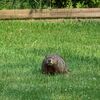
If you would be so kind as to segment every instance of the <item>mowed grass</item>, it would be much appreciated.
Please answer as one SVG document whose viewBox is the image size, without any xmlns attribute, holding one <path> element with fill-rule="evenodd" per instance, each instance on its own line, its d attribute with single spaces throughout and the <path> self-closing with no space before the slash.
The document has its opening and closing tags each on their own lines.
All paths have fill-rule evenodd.
<svg viewBox="0 0 100 100">
<path fill-rule="evenodd" d="M 71 20 L 73 21 L 56 22 L 23 21 L 20 20 L 4 21 L 1 20 L 0 23 L 0 100 L 100 100 L 100 22 L 94 21 L 77 21 Z M 72 71 L 67 75 L 57 75 L 51 76 L 47 75 L 43 75 L 40 70 L 42 61 L 45 55 L 47 55 L 48 54 L 58 54 L 62 56 L 67 64 L 68 64 L 69 68 Z"/>
</svg>

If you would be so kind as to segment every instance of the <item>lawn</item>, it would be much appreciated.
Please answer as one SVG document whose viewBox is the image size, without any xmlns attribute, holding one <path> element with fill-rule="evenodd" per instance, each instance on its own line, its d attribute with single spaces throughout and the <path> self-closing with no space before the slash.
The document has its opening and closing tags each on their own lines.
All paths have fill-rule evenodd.
<svg viewBox="0 0 100 100">
<path fill-rule="evenodd" d="M 62 22 L 49 22 L 45 21 L 11 20 L 7 20 L 5 21 L 1 20 L 0 23 L 0 100 L 100 100 L 100 21 L 79 21 L 69 20 L 71 21 L 66 20 Z M 49 54 L 53 54 L 55 53 L 62 56 L 67 64 L 68 64 L 69 68 L 72 71 L 67 75 L 56 75 L 52 76 L 41 74 L 41 63 L 45 55 Z"/>
</svg>

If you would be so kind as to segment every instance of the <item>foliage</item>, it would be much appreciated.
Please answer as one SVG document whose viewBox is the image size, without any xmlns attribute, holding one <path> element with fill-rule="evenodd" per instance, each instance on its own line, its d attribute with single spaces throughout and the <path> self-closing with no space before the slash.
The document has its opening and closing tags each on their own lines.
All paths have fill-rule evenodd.
<svg viewBox="0 0 100 100">
<path fill-rule="evenodd" d="M 89 8 L 87 7 L 91 8 L 100 7 L 100 0 L 72 0 L 73 3 L 74 1 L 73 6 L 74 7 L 78 7 L 76 6 L 80 7 Z M 78 6 L 79 5 L 81 6 Z"/>
<path fill-rule="evenodd" d="M 18 9 L 33 8 L 76 8 L 76 7 L 80 8 L 84 7 L 82 8 L 93 7 L 100 7 L 100 0 L 0 0 L 0 9 Z"/>
<path fill-rule="evenodd" d="M 20 20 L 8 20 L 4 21 L 0 21 L 0 100 L 74 100 L 99 100 L 100 98 L 100 37 L 100 22 L 94 21 L 71 21 L 55 22 L 55 20 L 52 21 L 54 22 L 43 22 L 37 20 L 37 22 L 30 20 L 32 21 Z M 49 54 L 51 53 L 56 53 L 62 56 L 69 67 L 71 71 L 68 75 L 61 75 L 49 76 L 44 75 L 40 72 L 41 64 L 42 61 L 45 55 Z"/>
</svg>

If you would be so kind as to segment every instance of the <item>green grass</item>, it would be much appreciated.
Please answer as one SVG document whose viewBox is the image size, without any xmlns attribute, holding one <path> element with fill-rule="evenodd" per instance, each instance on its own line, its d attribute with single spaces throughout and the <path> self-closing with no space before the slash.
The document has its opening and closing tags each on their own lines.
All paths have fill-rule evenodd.
<svg viewBox="0 0 100 100">
<path fill-rule="evenodd" d="M 74 21 L 54 22 L 56 23 L 49 22 L 25 21 L 15 20 L 9 21 L 11 20 L 2 21 L 1 19 L 0 24 L 0 100 L 100 100 L 100 22 L 94 21 Z M 41 74 L 40 70 L 41 66 L 41 63 L 45 55 L 53 53 L 55 53 L 61 55 L 68 64 L 71 71 L 71 73 L 67 75 L 60 75 L 50 76 Z"/>
</svg>

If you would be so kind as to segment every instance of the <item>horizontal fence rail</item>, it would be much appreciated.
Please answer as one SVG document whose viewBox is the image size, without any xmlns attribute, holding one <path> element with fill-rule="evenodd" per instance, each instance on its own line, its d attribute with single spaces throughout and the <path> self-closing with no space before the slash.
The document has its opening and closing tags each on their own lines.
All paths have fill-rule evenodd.
<svg viewBox="0 0 100 100">
<path fill-rule="evenodd" d="M 81 8 L 79 9 L 75 8 L 73 9 L 30 9 L 14 10 L 0 10 L 0 19 L 30 19 L 34 18 L 32 19 L 45 18 L 43 19 L 48 18 L 100 18 L 100 8 Z"/>
</svg>

